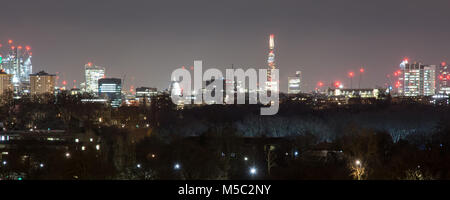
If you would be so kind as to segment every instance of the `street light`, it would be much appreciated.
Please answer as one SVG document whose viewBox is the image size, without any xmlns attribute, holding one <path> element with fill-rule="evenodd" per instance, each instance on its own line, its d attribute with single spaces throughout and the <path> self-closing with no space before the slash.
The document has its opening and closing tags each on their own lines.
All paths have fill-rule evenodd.
<svg viewBox="0 0 450 200">
<path fill-rule="evenodd" d="M 136 166 L 137 168 L 141 168 L 141 164 L 137 164 Z"/>
<path fill-rule="evenodd" d="M 181 164 L 176 163 L 174 166 L 175 171 L 176 170 L 179 170 L 181 166 L 179 165 Z"/>
<path fill-rule="evenodd" d="M 359 159 L 355 160 L 355 162 L 356 165 L 353 170 L 354 170 L 353 174 L 357 179 L 358 180 L 362 180 L 363 174 L 364 176 L 365 170 L 363 166 L 362 167 L 362 162 Z"/>
<path fill-rule="evenodd" d="M 251 167 L 250 170 L 249 170 L 251 175 L 256 175 L 257 171 L 258 170 L 254 167 Z"/>
<path fill-rule="evenodd" d="M 244 157 L 244 160 L 247 161 L 248 161 L 248 157 Z"/>
</svg>

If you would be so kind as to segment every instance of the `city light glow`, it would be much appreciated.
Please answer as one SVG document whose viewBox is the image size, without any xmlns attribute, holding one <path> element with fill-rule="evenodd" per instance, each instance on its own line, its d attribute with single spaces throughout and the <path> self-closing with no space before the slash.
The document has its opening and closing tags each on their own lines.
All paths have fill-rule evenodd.
<svg viewBox="0 0 450 200">
<path fill-rule="evenodd" d="M 175 171 L 176 170 L 179 170 L 181 168 L 180 164 L 176 163 L 174 166 Z"/>
<path fill-rule="evenodd" d="M 251 175 L 256 175 L 257 174 L 257 170 L 256 167 L 251 167 L 249 171 Z"/>
</svg>

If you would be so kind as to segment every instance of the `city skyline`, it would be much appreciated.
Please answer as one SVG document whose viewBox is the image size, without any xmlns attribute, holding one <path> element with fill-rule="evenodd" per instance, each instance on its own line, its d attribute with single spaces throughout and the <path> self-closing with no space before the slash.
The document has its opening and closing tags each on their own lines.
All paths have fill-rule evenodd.
<svg viewBox="0 0 450 200">
<path fill-rule="evenodd" d="M 78 187 L 83 180 L 146 181 L 131 185 L 151 198 L 162 196 L 149 190 L 163 191 L 160 187 L 168 190 L 161 195 L 168 199 L 276 199 L 281 192 L 302 199 L 299 182 L 315 181 L 318 190 L 338 193 L 360 191 L 360 181 L 380 180 L 400 182 L 419 181 L 422 188 L 433 180 L 450 180 L 450 51 L 449 0 L 276 0 L 53 0 L 14 0 L 0 3 L 0 137 L 0 183 L 19 181 L 27 185 L 30 180 L 75 180 Z M 40 194 L 51 188 L 50 196 L 56 191 L 78 195 L 84 191 L 104 194 L 117 193 L 115 189 L 102 192 L 98 186 L 80 189 L 63 184 L 64 190 L 43 185 L 47 188 L 26 193 Z M 327 179 L 344 186 L 339 180 L 356 181 L 342 190 L 333 185 L 334 192 L 323 186 Z M 117 189 L 129 196 L 138 193 L 130 190 Z M 373 189 L 373 184 L 363 184 Z"/>
<path fill-rule="evenodd" d="M 450 28 L 444 26 L 446 20 L 450 18 L 450 12 L 439 12 L 449 6 L 450 2 L 440 1 L 426 2 L 412 1 L 401 1 L 391 2 L 383 1 L 359 3 L 355 1 L 337 2 L 328 1 L 314 2 L 272 1 L 244 2 L 229 1 L 214 4 L 203 1 L 177 2 L 154 2 L 132 1 L 122 10 L 120 1 L 96 2 L 79 1 L 75 2 L 44 1 L 36 2 L 13 1 L 4 3 L 4 10 L 0 15 L 6 19 L 20 7 L 22 14 L 16 20 L 6 21 L 2 24 L 7 28 L 0 33 L 1 44 L 10 38 L 33 47 L 33 73 L 43 70 L 53 73 L 59 72 L 61 77 L 69 83 L 76 79 L 78 84 L 83 81 L 83 66 L 90 61 L 106 68 L 108 77 L 122 77 L 126 75 L 126 88 L 143 86 L 164 89 L 170 85 L 170 72 L 179 67 L 192 65 L 194 59 L 203 59 L 206 67 L 229 68 L 233 65 L 243 67 L 266 68 L 268 35 L 273 33 L 276 37 L 277 65 L 280 70 L 280 90 L 287 92 L 287 77 L 299 70 L 305 74 L 304 91 L 312 91 L 319 80 L 327 86 L 338 80 L 348 85 L 347 73 L 351 70 L 355 71 L 364 66 L 367 74 L 361 83 L 361 87 L 384 86 L 386 74 L 393 72 L 405 56 L 424 63 L 435 64 L 449 60 L 450 46 L 446 45 Z M 420 15 L 410 15 L 417 12 L 424 13 Z M 434 49 L 433 53 L 426 49 Z"/>
</svg>

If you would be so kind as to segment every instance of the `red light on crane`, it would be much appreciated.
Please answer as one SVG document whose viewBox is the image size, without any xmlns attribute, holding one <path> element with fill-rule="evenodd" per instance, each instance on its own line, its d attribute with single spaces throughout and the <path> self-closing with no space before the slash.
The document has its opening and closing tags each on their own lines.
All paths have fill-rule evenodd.
<svg viewBox="0 0 450 200">
<path fill-rule="evenodd" d="M 22 46 L 20 46 L 16 47 L 20 50 L 22 49 Z"/>
<path fill-rule="evenodd" d="M 446 62 L 442 62 L 441 65 L 442 66 L 446 66 Z"/>
<path fill-rule="evenodd" d="M 62 82 L 64 86 L 65 84 L 66 86 L 67 82 L 65 80 Z"/>
<path fill-rule="evenodd" d="M 13 40 L 8 40 L 8 43 L 11 44 L 13 43 Z"/>
<path fill-rule="evenodd" d="M 15 48 L 15 46 L 11 46 L 11 49 L 14 50 Z"/>
<path fill-rule="evenodd" d="M 360 73 L 364 73 L 365 69 L 364 68 L 360 68 Z"/>
<path fill-rule="evenodd" d="M 30 52 L 31 48 L 30 46 L 26 46 L 25 48 L 28 52 L 29 50 Z"/>
<path fill-rule="evenodd" d="M 350 72 L 348 73 L 349 77 L 353 77 L 354 75 L 354 73 L 352 72 Z"/>
<path fill-rule="evenodd" d="M 323 86 L 323 82 L 318 82 L 318 86 L 321 87 Z"/>
<path fill-rule="evenodd" d="M 336 81 L 334 85 L 335 85 L 336 88 L 340 87 L 341 83 L 338 81 Z"/>
<path fill-rule="evenodd" d="M 92 62 L 88 62 L 87 64 L 90 68 L 92 66 Z"/>
</svg>

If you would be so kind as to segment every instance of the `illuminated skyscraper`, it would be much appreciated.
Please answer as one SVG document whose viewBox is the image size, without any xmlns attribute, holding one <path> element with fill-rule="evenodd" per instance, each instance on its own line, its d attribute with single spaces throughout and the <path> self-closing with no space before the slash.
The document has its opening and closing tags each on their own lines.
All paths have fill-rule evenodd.
<svg viewBox="0 0 450 200">
<path fill-rule="evenodd" d="M 121 79 L 115 78 L 103 78 L 98 80 L 98 93 L 100 97 L 103 97 L 109 100 L 111 106 L 114 107 L 119 107 L 122 103 L 122 95 L 121 91 L 122 91 L 121 83 Z"/>
<path fill-rule="evenodd" d="M 97 94 L 99 92 L 98 85 L 98 80 L 105 77 L 105 68 L 93 65 L 93 64 L 89 62 L 85 66 L 85 92 Z"/>
<path fill-rule="evenodd" d="M 273 74 L 272 70 L 276 69 L 275 59 L 274 46 L 274 36 L 272 33 L 269 38 L 269 48 L 268 61 L 267 59 L 268 64 L 267 79 L 268 80 L 266 83 L 266 89 L 269 90 L 278 91 L 278 84 L 276 80 L 273 80 Z"/>
<path fill-rule="evenodd" d="M 295 76 L 293 77 L 288 77 L 288 94 L 299 94 L 301 91 L 301 71 L 297 71 Z"/>
<path fill-rule="evenodd" d="M 32 72 L 32 64 L 31 60 L 32 56 L 31 48 L 28 46 L 24 47 L 20 45 L 16 46 L 14 45 L 12 40 L 9 40 L 5 46 L 5 48 L 2 48 L 4 44 L 0 44 L 0 69 L 2 69 L 8 74 L 12 74 L 12 79 L 11 79 L 14 89 L 15 94 L 18 95 L 29 92 L 30 76 L 29 76 Z"/>
<path fill-rule="evenodd" d="M 444 62 L 442 62 L 437 71 L 438 77 L 436 81 L 437 81 L 437 93 L 444 94 L 450 94 L 450 70 L 448 65 Z"/>
<path fill-rule="evenodd" d="M 436 88 L 436 82 L 435 78 L 436 74 L 436 65 L 425 65 L 421 63 L 408 63 L 407 61 L 403 61 L 401 65 L 401 73 L 399 79 L 399 93 L 404 96 L 430 96 L 435 94 Z"/>
</svg>

